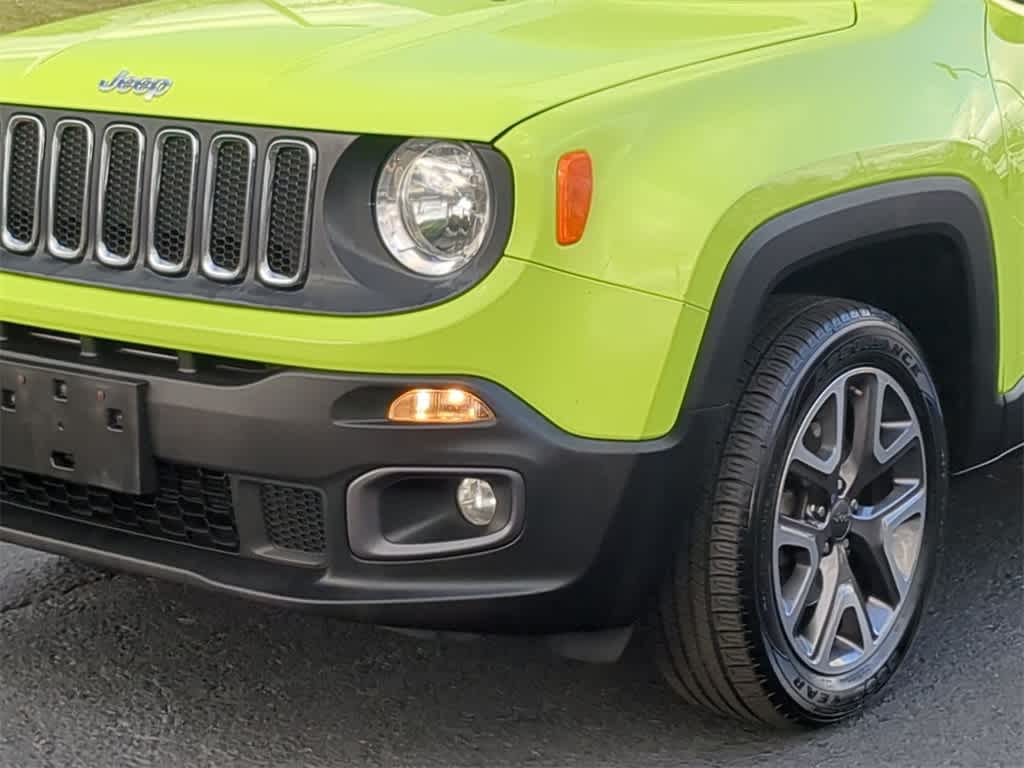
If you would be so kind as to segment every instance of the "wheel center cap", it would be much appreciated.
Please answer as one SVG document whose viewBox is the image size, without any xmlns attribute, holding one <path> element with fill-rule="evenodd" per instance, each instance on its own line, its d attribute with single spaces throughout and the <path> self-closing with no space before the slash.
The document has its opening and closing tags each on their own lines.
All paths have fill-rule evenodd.
<svg viewBox="0 0 1024 768">
<path fill-rule="evenodd" d="M 846 538 L 850 530 L 852 521 L 852 509 L 849 502 L 840 499 L 834 506 L 829 517 L 828 533 L 830 539 L 834 542 L 840 541 Z"/>
</svg>

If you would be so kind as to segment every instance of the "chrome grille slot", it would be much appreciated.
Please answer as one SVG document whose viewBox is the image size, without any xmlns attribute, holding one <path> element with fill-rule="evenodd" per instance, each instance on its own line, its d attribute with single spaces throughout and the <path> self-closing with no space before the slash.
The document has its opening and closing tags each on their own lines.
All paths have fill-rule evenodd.
<svg viewBox="0 0 1024 768">
<path fill-rule="evenodd" d="M 121 268 L 133 266 L 138 253 L 140 213 L 145 152 L 145 136 L 136 126 L 117 124 L 107 127 L 103 143 L 98 200 L 96 259 L 107 266 Z"/>
<path fill-rule="evenodd" d="M 204 274 L 214 280 L 227 282 L 241 279 L 245 274 L 248 262 L 256 148 L 251 140 L 243 136 L 223 134 L 214 138 L 211 144 L 207 175 L 201 268 Z"/>
<path fill-rule="evenodd" d="M 161 131 L 157 137 L 154 148 L 151 194 L 148 223 L 149 243 L 147 251 L 147 264 L 156 272 L 168 275 L 176 275 L 187 272 L 191 260 L 196 183 L 199 155 L 199 141 L 191 132 L 175 129 Z"/>
<path fill-rule="evenodd" d="M 50 172 L 48 250 L 54 257 L 65 260 L 76 260 L 82 258 L 86 246 L 90 180 L 94 148 L 93 130 L 89 125 L 79 120 L 63 120 L 56 125 L 52 144 Z"/>
<path fill-rule="evenodd" d="M 36 117 L 28 115 L 15 115 L 9 120 L 5 134 L 3 174 L 3 205 L 0 212 L 0 239 L 5 248 L 16 253 L 28 253 L 36 248 L 39 235 L 45 132 L 42 122 Z"/>
<path fill-rule="evenodd" d="M 258 275 L 262 282 L 275 288 L 291 288 L 302 284 L 308 267 L 308 261 L 312 197 L 316 167 L 316 152 L 312 146 L 304 142 L 292 140 L 278 140 L 271 144 L 267 154 L 264 177 L 262 212 L 258 264 Z"/>
</svg>

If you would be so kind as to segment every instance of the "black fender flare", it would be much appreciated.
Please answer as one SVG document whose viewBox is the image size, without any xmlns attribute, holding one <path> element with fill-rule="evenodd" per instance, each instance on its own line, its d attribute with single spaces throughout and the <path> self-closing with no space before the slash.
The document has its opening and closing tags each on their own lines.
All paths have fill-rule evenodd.
<svg viewBox="0 0 1024 768">
<path fill-rule="evenodd" d="M 971 368 L 971 391 L 964 397 L 967 408 L 957 433 L 964 436 L 953 449 L 955 463 L 960 467 L 983 461 L 1003 450 L 1010 410 L 998 392 L 999 317 L 993 240 L 986 208 L 978 190 L 965 179 L 949 176 L 934 176 L 883 183 L 832 196 L 783 213 L 760 226 L 747 237 L 730 261 L 714 300 L 682 410 L 692 413 L 735 403 L 745 348 L 756 333 L 756 322 L 770 295 L 788 276 L 849 249 L 868 245 L 899 235 L 939 235 L 952 241 L 962 255 L 967 287 L 971 344 L 963 363 Z"/>
</svg>

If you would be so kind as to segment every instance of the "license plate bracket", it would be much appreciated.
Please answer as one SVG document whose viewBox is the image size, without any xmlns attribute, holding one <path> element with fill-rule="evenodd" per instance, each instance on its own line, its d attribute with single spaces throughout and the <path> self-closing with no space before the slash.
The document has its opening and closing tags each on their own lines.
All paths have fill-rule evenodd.
<svg viewBox="0 0 1024 768">
<path fill-rule="evenodd" d="M 70 482 L 136 495 L 153 492 L 156 487 L 156 467 L 150 444 L 145 409 L 146 383 L 0 360 L 0 458 L 5 467 Z"/>
</svg>

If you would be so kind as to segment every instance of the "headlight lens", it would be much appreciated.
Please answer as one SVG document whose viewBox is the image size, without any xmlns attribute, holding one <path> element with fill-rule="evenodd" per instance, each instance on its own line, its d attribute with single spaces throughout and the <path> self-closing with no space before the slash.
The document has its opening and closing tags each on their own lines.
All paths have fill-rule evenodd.
<svg viewBox="0 0 1024 768">
<path fill-rule="evenodd" d="M 386 163 L 379 179 L 376 196 L 376 215 L 378 228 L 385 245 L 396 260 L 411 271 L 424 276 L 446 276 L 464 267 L 481 251 L 492 221 L 492 192 L 485 167 L 476 152 L 464 143 L 416 139 L 405 142 L 394 151 Z"/>
</svg>

